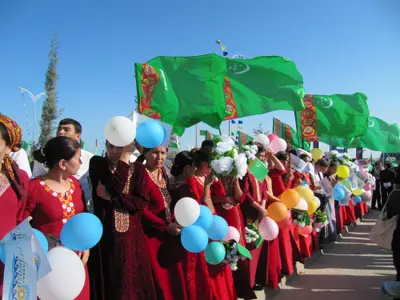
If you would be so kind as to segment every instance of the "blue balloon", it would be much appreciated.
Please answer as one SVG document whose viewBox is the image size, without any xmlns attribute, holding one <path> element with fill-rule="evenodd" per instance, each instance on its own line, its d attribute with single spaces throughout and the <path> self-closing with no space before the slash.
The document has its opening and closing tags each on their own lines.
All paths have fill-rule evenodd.
<svg viewBox="0 0 400 300">
<path fill-rule="evenodd" d="M 5 262 L 5 246 L 1 244 L 0 245 L 0 259 L 2 263 L 3 261 L 3 265 Z"/>
<path fill-rule="evenodd" d="M 194 253 L 199 253 L 203 251 L 207 246 L 209 238 L 208 237 L 207 233 L 204 229 L 199 226 L 195 225 L 191 225 L 186 227 L 185 226 L 182 230 L 181 235 L 181 241 L 184 248 L 188 251 Z"/>
<path fill-rule="evenodd" d="M 41 244 L 42 249 L 44 252 L 48 252 L 48 241 L 44 234 L 38 230 L 37 229 L 33 229 L 33 232 L 35 236 L 39 242 L 40 246 Z"/>
<path fill-rule="evenodd" d="M 89 213 L 81 213 L 72 217 L 63 227 L 60 236 L 61 243 L 66 247 L 72 250 L 78 251 L 82 251 L 90 249 L 96 245 L 100 240 L 102 236 L 103 232 L 103 227 L 101 222 L 98 217 L 93 214 Z"/>
<path fill-rule="evenodd" d="M 335 186 L 333 191 L 332 198 L 333 196 L 334 200 L 339 201 L 343 200 L 345 197 L 345 191 L 339 186 Z"/>
<path fill-rule="evenodd" d="M 226 220 L 219 216 L 213 216 L 213 221 L 211 227 L 207 229 L 208 236 L 213 240 L 221 240 L 227 235 L 228 231 L 228 225 L 226 221 Z"/>
<path fill-rule="evenodd" d="M 146 148 L 153 148 L 159 146 L 163 141 L 165 137 L 165 133 L 164 129 L 160 123 L 156 121 L 152 120 L 149 120 L 142 123 L 137 127 L 136 134 L 136 139 L 138 143 L 142 146 Z"/>
<path fill-rule="evenodd" d="M 362 198 L 359 196 L 354 196 L 353 201 L 357 204 L 362 202 Z"/>
<path fill-rule="evenodd" d="M 210 242 L 205 250 L 205 258 L 206 262 L 212 265 L 217 265 L 221 263 L 225 258 L 226 254 L 226 250 L 223 244 L 219 242 Z"/>
<path fill-rule="evenodd" d="M 206 230 L 210 228 L 212 224 L 213 220 L 213 216 L 211 211 L 207 206 L 201 205 L 200 206 L 200 213 L 199 217 L 195 223 L 192 225 L 196 225 Z"/>
</svg>

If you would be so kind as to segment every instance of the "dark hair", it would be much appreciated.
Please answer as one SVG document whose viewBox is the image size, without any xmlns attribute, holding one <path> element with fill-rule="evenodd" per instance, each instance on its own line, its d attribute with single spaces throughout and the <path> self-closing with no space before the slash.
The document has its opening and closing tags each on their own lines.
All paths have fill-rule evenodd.
<svg viewBox="0 0 400 300">
<path fill-rule="evenodd" d="M 338 161 L 334 160 L 333 160 L 329 163 L 329 167 L 335 167 L 339 166 L 339 165 Z"/>
<path fill-rule="evenodd" d="M 316 162 L 317 167 L 318 166 L 325 167 L 329 167 L 329 162 L 324 158 L 322 158 L 320 159 Z"/>
<path fill-rule="evenodd" d="M 69 118 L 65 118 L 59 122 L 59 126 L 66 125 L 73 125 L 75 132 L 81 134 L 82 132 L 82 128 L 81 124 L 77 121 L 73 119 Z"/>
<path fill-rule="evenodd" d="M 214 146 L 214 142 L 211 140 L 204 140 L 201 145 L 201 148 L 206 148 L 208 147 L 213 148 Z"/>
<path fill-rule="evenodd" d="M 175 177 L 179 176 L 183 171 L 184 168 L 188 165 L 193 165 L 194 161 L 194 154 L 188 151 L 182 151 L 176 155 L 175 159 L 170 171 L 171 175 Z"/>
<path fill-rule="evenodd" d="M 194 162 L 196 167 L 200 167 L 202 163 L 207 162 L 205 163 L 210 164 L 211 160 L 211 155 L 207 152 L 203 150 L 199 150 L 194 153 L 195 157 L 194 158 Z"/>
<path fill-rule="evenodd" d="M 389 169 L 392 168 L 392 164 L 389 162 L 385 162 L 385 168 Z"/>
<path fill-rule="evenodd" d="M 260 154 L 267 151 L 262 145 L 258 144 L 257 147 L 257 154 Z"/>
<path fill-rule="evenodd" d="M 73 139 L 63 136 L 58 136 L 60 137 L 55 137 L 51 139 L 47 142 L 45 147 L 40 150 L 34 152 L 34 159 L 41 163 L 46 163 L 47 167 L 51 169 L 57 165 L 60 160 L 69 160 L 73 158 L 76 153 L 81 147 L 79 143 Z"/>
<path fill-rule="evenodd" d="M 281 161 L 286 161 L 288 157 L 287 153 L 283 151 L 281 151 L 276 154 L 276 158 Z"/>
<path fill-rule="evenodd" d="M 307 154 L 303 153 L 304 154 L 300 154 L 299 158 L 303 160 L 306 159 L 304 158 L 310 159 L 310 158 Z"/>
<path fill-rule="evenodd" d="M 6 127 L 3 123 L 0 123 L 0 133 L 2 138 L 5 142 L 7 146 L 10 146 L 11 142 L 11 141 L 8 131 Z"/>
</svg>

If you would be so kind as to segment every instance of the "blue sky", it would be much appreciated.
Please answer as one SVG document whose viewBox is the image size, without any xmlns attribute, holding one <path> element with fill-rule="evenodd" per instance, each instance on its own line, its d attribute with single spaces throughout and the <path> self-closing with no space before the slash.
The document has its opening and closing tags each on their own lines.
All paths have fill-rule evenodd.
<svg viewBox="0 0 400 300">
<path fill-rule="evenodd" d="M 114 115 L 127 115 L 134 107 L 134 98 L 136 94 L 133 72 L 133 62 L 144 62 L 158 55 L 196 55 L 220 51 L 214 40 L 220 39 L 227 47 L 230 54 L 240 53 L 249 58 L 262 55 L 278 55 L 287 57 L 295 62 L 303 76 L 306 92 L 319 94 L 363 92 L 368 95 L 371 114 L 390 122 L 398 122 L 400 103 L 398 95 L 400 60 L 400 21 L 398 17 L 400 2 L 395 0 L 309 1 L 269 1 L 265 0 L 243 1 L 151 1 L 35 1 L 0 1 L 0 111 L 16 119 L 25 129 L 25 139 L 32 139 L 32 103 L 26 94 L 24 101 L 17 87 L 21 85 L 36 94 L 44 90 L 44 77 L 48 63 L 49 42 L 53 32 L 58 35 L 60 42 L 58 73 L 59 77 L 59 107 L 65 109 L 63 117 L 72 117 L 80 121 L 84 128 L 83 138 L 87 142 L 89 150 L 93 150 L 96 137 L 100 142 L 104 140 L 103 128 L 107 120 Z M 265 130 L 271 130 L 273 116 L 294 126 L 293 112 L 273 112 L 268 114 L 244 119 L 244 130 L 250 133 L 261 121 Z M 194 144 L 194 129 L 190 128 L 182 139 L 182 144 Z M 40 116 L 42 99 L 36 104 L 37 120 Z M 227 133 L 228 124 L 224 124 L 221 129 Z"/>
</svg>

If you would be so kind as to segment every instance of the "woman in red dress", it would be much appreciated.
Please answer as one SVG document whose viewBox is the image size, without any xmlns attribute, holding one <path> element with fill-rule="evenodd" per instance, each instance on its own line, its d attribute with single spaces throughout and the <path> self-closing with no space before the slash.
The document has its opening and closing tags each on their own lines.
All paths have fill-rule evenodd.
<svg viewBox="0 0 400 300">
<path fill-rule="evenodd" d="M 27 188 L 28 190 L 29 180 L 28 175 L 22 170 L 21 170 L 8 154 L 10 151 L 15 152 L 20 150 L 22 131 L 18 124 L 10 118 L 4 115 L 0 114 L 0 240 L 19 223 L 23 220 L 23 213 L 25 205 Z M 3 292 L 3 279 L 4 265 L 0 260 L 0 296 Z"/>
<path fill-rule="evenodd" d="M 64 224 L 72 217 L 77 214 L 84 212 L 85 210 L 83 193 L 78 180 L 73 177 L 77 172 L 82 164 L 80 160 L 81 154 L 80 144 L 76 141 L 68 137 L 60 136 L 48 141 L 43 151 L 43 155 L 40 162 L 44 163 L 48 166 L 49 170 L 46 175 L 31 180 L 30 183 L 24 217 L 32 216 L 33 218 L 31 222 L 32 226 L 40 231 L 49 238 L 55 241 L 59 240 L 61 230 Z M 76 299 L 83 300 L 90 300 L 89 278 L 86 264 L 89 257 L 89 250 L 78 253 L 85 267 L 86 275 L 86 279 L 84 287 L 80 294 Z"/>
<path fill-rule="evenodd" d="M 196 169 L 194 175 L 186 180 L 186 185 L 181 187 L 182 190 L 186 189 L 188 195 L 196 200 L 201 204 L 206 206 L 215 214 L 217 214 L 211 198 L 212 191 L 216 186 L 218 190 L 223 188 L 217 186 L 222 184 L 211 175 L 206 176 L 210 173 L 210 156 L 207 152 L 200 150 L 195 153 L 195 165 Z M 208 265 L 209 276 L 209 282 L 211 286 L 214 300 L 232 300 L 237 299 L 231 268 L 225 264 L 221 264 L 219 265 Z"/>
<path fill-rule="evenodd" d="M 143 229 L 141 213 L 148 204 L 144 199 L 132 197 L 133 181 L 136 169 L 135 165 L 130 163 L 130 158 L 134 148 L 130 145 L 124 148 L 115 146 L 107 141 L 106 146 L 107 153 L 106 157 L 95 156 L 90 160 L 89 174 L 93 191 L 94 213 L 101 219 L 103 226 L 103 236 L 98 245 L 93 249 L 88 263 L 91 282 L 91 300 L 106 300 L 110 299 L 121 300 L 139 300 L 144 299 L 153 300 L 157 299 L 153 278 L 150 259 Z"/>
<path fill-rule="evenodd" d="M 179 237 L 181 230 L 178 224 L 173 220 L 171 212 L 171 197 L 168 188 L 168 178 L 164 166 L 166 155 L 166 147 L 159 146 L 151 149 L 144 148 L 143 153 L 146 161 L 144 165 L 139 163 L 135 164 L 135 176 L 133 180 L 132 192 L 137 201 L 144 201 L 148 203 L 147 207 L 143 210 L 143 224 L 147 242 L 158 299 L 173 300 L 184 300 L 188 299 L 188 293 L 186 285 L 186 276 L 182 262 L 185 256 L 185 251 L 181 244 Z"/>
</svg>

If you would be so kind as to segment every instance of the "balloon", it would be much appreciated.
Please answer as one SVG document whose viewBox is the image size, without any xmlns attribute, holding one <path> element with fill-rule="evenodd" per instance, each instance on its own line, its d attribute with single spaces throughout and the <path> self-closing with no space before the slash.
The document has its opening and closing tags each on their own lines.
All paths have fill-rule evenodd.
<svg viewBox="0 0 400 300">
<path fill-rule="evenodd" d="M 222 217 L 218 216 L 213 216 L 213 221 L 211 226 L 207 231 L 208 234 L 210 239 L 215 240 L 221 240 L 227 235 L 228 231 L 228 223 Z"/>
<path fill-rule="evenodd" d="M 205 250 L 205 258 L 206 262 L 212 265 L 217 265 L 221 263 L 225 258 L 226 254 L 226 250 L 223 244 L 219 242 L 212 242 L 210 243 L 209 243 Z"/>
<path fill-rule="evenodd" d="M 194 225 L 190 225 L 190 226 L 185 227 L 182 229 L 181 236 L 181 242 L 183 247 L 188 251 L 194 253 L 199 253 L 204 250 L 207 246 L 208 242 L 208 237 L 207 233 L 204 229 L 199 226 Z"/>
<path fill-rule="evenodd" d="M 294 190 L 301 196 L 299 197 L 304 199 L 308 202 L 312 201 L 314 198 L 314 194 L 310 188 L 303 186 L 297 186 Z"/>
<path fill-rule="evenodd" d="M 312 158 L 315 162 L 322 158 L 324 154 L 324 153 L 321 149 L 317 148 L 313 148 L 310 152 L 311 152 Z"/>
<path fill-rule="evenodd" d="M 373 198 L 372 197 L 372 191 L 367 191 L 363 194 L 369 199 Z"/>
<path fill-rule="evenodd" d="M 265 149 L 268 149 L 270 144 L 270 141 L 268 137 L 264 134 L 257 134 L 254 138 L 253 142 L 261 144 Z"/>
<path fill-rule="evenodd" d="M 38 281 L 37 288 L 37 296 L 42 300 L 64 300 L 75 299 L 80 293 L 84 287 L 86 276 L 84 266 L 77 254 L 67 248 L 61 247 L 56 247 L 47 252 L 47 258 L 51 268 L 51 272 Z"/>
<path fill-rule="evenodd" d="M 228 231 L 227 235 L 223 238 L 223 241 L 230 242 L 228 241 L 235 240 L 237 242 L 239 242 L 240 238 L 240 234 L 238 230 L 234 227 L 230 226 L 228 226 Z"/>
<path fill-rule="evenodd" d="M 354 196 L 353 201 L 357 204 L 362 202 L 362 198 L 359 196 Z"/>
<path fill-rule="evenodd" d="M 333 192 L 332 196 L 334 200 L 339 201 L 343 200 L 345 197 L 345 191 L 339 186 L 335 186 L 333 190 Z"/>
<path fill-rule="evenodd" d="M 132 143 L 136 136 L 136 124 L 131 120 L 126 117 L 122 116 L 115 116 L 106 123 L 104 131 L 107 141 L 111 144 L 118 147 L 123 147 L 128 145 Z"/>
<path fill-rule="evenodd" d="M 355 196 L 360 196 L 364 194 L 364 190 L 362 189 L 356 189 L 352 191 Z"/>
<path fill-rule="evenodd" d="M 211 227 L 212 223 L 212 216 L 213 216 L 211 211 L 207 206 L 201 205 L 200 206 L 200 214 L 197 220 L 193 225 L 196 225 L 201 227 L 206 230 L 207 229 Z"/>
<path fill-rule="evenodd" d="M 0 260 L 4 265 L 5 261 L 5 248 L 4 244 L 0 244 Z"/>
<path fill-rule="evenodd" d="M 279 230 L 277 223 L 272 219 L 268 217 L 264 217 L 261 221 L 259 225 L 259 231 L 260 235 L 264 240 L 271 241 L 273 240 L 278 236 Z"/>
<path fill-rule="evenodd" d="M 336 172 L 339 177 L 342 178 L 348 178 L 350 175 L 350 169 L 346 166 L 342 165 L 338 167 Z"/>
<path fill-rule="evenodd" d="M 164 129 L 160 123 L 154 120 L 149 120 L 140 124 L 137 129 L 136 138 L 137 142 L 142 146 L 146 148 L 154 148 L 161 145 L 165 138 L 165 133 Z"/>
<path fill-rule="evenodd" d="M 100 240 L 102 236 L 103 232 L 103 227 L 101 222 L 98 217 L 93 214 L 89 213 L 81 213 L 74 216 L 69 220 L 64 225 L 61 231 L 60 238 L 62 244 L 66 247 L 72 250 L 78 251 L 82 251 L 90 249 L 96 245 Z"/>
<path fill-rule="evenodd" d="M 268 134 L 267 136 L 270 142 L 272 142 L 274 140 L 280 138 L 275 134 Z"/>
<path fill-rule="evenodd" d="M 290 209 L 294 207 L 298 204 L 300 200 L 300 196 L 296 190 L 292 189 L 287 189 L 289 190 L 285 190 L 280 196 L 280 200 L 281 199 L 283 204 L 285 204 L 288 209 Z"/>
<path fill-rule="evenodd" d="M 277 222 L 281 221 L 285 219 L 287 215 L 287 208 L 283 203 L 279 202 L 274 202 L 270 204 L 267 209 L 268 216 L 272 219 Z"/>
<path fill-rule="evenodd" d="M 287 215 L 285 219 L 279 222 L 277 222 L 278 227 L 283 229 L 284 228 L 285 228 L 290 225 L 290 224 L 292 221 L 291 215 L 291 211 L 289 209 L 287 212 Z"/>
<path fill-rule="evenodd" d="M 200 207 L 197 201 L 189 197 L 184 197 L 177 202 L 174 209 L 174 214 L 177 222 L 182 226 L 187 226 L 191 225 L 196 222 L 200 215 Z"/>
<path fill-rule="evenodd" d="M 318 197 L 314 197 L 314 201 L 317 203 L 317 207 L 318 209 L 321 205 L 320 199 Z"/>
<path fill-rule="evenodd" d="M 43 233 L 36 229 L 33 229 L 33 232 L 35 236 L 39 242 L 40 246 L 41 244 L 42 249 L 44 252 L 48 252 L 48 241 L 46 237 L 45 237 Z"/>
<path fill-rule="evenodd" d="M 305 211 L 309 210 L 308 209 L 308 204 L 306 200 L 302 198 L 301 197 L 299 202 L 298 205 L 295 206 L 294 209 Z"/>
<path fill-rule="evenodd" d="M 297 226 L 297 228 L 299 235 L 307 236 L 311 234 L 312 232 L 312 227 L 311 225 L 307 225 L 303 227 Z"/>
<path fill-rule="evenodd" d="M 362 188 L 366 191 L 370 191 L 372 188 L 371 184 L 367 184 Z"/>
<path fill-rule="evenodd" d="M 271 142 L 269 147 L 270 149 L 273 153 L 277 153 L 281 151 L 285 151 L 287 149 L 287 145 L 286 141 L 280 138 L 277 138 Z"/>
<path fill-rule="evenodd" d="M 308 203 L 308 207 L 307 211 L 310 216 L 313 215 L 318 208 L 319 207 L 317 202 L 314 200 L 309 202 Z"/>
</svg>

